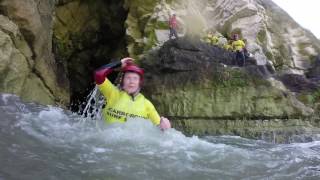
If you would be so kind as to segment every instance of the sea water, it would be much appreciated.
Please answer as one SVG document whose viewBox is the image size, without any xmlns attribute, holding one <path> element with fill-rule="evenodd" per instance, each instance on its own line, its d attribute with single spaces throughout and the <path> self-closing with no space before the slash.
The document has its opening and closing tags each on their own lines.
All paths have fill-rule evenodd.
<svg viewBox="0 0 320 180">
<path fill-rule="evenodd" d="M 230 136 L 223 136 L 217 137 L 211 136 L 200 138 L 196 136 L 188 137 L 173 128 L 163 132 L 148 121 L 140 119 L 130 119 L 126 123 L 107 126 L 97 117 L 90 118 L 70 112 L 54 106 L 42 106 L 31 103 L 22 103 L 18 97 L 2 93 L 0 97 L 0 180 L 30 179 L 34 180 L 93 179 L 97 180 L 112 179 L 193 179 L 282 179 L 320 179 L 320 141 L 314 141 L 306 143 L 276 144 Z"/>
</svg>

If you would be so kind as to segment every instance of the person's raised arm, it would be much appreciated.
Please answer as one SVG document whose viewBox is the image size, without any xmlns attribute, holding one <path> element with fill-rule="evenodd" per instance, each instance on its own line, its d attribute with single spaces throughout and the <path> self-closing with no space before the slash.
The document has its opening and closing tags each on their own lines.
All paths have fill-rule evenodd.
<svg viewBox="0 0 320 180">
<path fill-rule="evenodd" d="M 126 58 L 121 59 L 121 61 L 110 63 L 99 68 L 95 71 L 95 76 L 94 74 L 96 84 L 100 85 L 101 84 L 105 81 L 106 76 L 108 76 L 113 70 L 113 69 L 117 68 L 121 66 L 123 67 L 126 66 L 127 63 L 131 63 L 134 59 L 128 57 Z"/>
<path fill-rule="evenodd" d="M 106 77 L 107 76 L 116 68 L 122 66 L 122 67 L 133 61 L 133 59 L 131 58 L 124 58 L 120 61 L 116 62 L 105 65 L 96 70 L 94 75 L 96 84 L 98 85 L 100 91 L 104 96 L 105 97 L 110 100 L 115 99 L 118 97 L 119 93 L 120 92 L 118 88 L 111 83 Z"/>
</svg>

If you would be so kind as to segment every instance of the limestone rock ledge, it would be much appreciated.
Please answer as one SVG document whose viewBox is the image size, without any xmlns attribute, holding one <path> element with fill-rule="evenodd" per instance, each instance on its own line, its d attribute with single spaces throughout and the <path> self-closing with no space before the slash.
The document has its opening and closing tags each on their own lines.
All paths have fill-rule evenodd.
<svg viewBox="0 0 320 180">
<path fill-rule="evenodd" d="M 294 93 L 284 87 L 284 89 L 274 86 L 273 81 L 277 81 L 264 65 L 256 65 L 254 59 L 249 59 L 246 66 L 240 68 L 231 64 L 234 59 L 233 54 L 218 47 L 210 46 L 200 42 L 190 41 L 186 38 L 179 38 L 181 39 L 166 42 L 159 50 L 152 53 L 146 58 L 149 60 L 142 61 L 142 65 L 147 69 L 145 93 L 155 104 L 160 113 L 171 118 L 175 127 L 189 134 L 210 135 L 228 134 L 259 139 L 263 137 L 267 139 L 277 134 L 276 142 L 288 142 L 292 135 L 314 132 L 320 132 L 320 126 L 319 121 L 315 116 L 315 110 L 311 107 L 306 105 L 297 99 Z"/>
</svg>

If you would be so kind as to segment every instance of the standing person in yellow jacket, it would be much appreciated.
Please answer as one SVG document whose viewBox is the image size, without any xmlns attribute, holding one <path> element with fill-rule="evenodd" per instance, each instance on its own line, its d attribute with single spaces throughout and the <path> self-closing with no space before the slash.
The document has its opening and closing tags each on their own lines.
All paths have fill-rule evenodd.
<svg viewBox="0 0 320 180">
<path fill-rule="evenodd" d="M 234 34 L 234 41 L 232 43 L 233 50 L 236 52 L 236 60 L 238 65 L 240 66 L 244 66 L 245 64 L 245 57 L 244 52 L 245 44 L 241 39 L 240 41 L 239 36 L 238 34 Z"/>
<path fill-rule="evenodd" d="M 167 129 L 171 127 L 170 121 L 164 117 L 160 117 L 153 104 L 140 93 L 140 90 L 143 83 L 144 70 L 134 64 L 132 58 L 124 58 L 119 62 L 111 63 L 102 67 L 95 71 L 95 81 L 98 86 L 101 93 L 106 97 L 107 103 L 103 111 L 103 116 L 107 123 L 124 122 L 129 118 L 139 117 L 144 119 L 149 120 L 154 124 L 159 126 L 163 130 Z M 121 81 L 121 87 L 119 88 L 112 84 L 106 77 L 116 68 L 121 66 L 121 67 L 124 74 Z"/>
</svg>

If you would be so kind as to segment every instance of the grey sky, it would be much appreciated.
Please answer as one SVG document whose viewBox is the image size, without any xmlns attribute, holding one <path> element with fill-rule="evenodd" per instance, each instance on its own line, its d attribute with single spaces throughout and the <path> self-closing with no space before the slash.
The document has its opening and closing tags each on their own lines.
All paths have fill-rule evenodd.
<svg viewBox="0 0 320 180">
<path fill-rule="evenodd" d="M 320 38 L 320 27 L 319 23 L 320 19 L 320 0 L 271 0 L 280 6 L 283 9 L 297 22 L 303 27 L 310 30 L 313 34 L 319 38 Z"/>
</svg>

